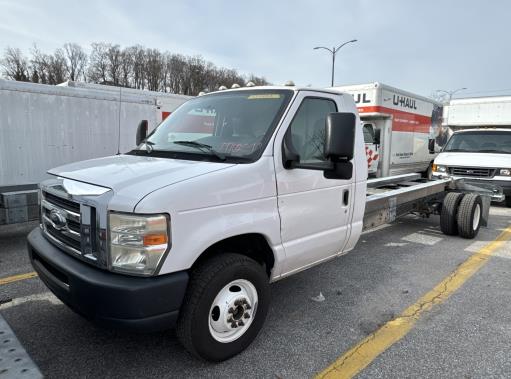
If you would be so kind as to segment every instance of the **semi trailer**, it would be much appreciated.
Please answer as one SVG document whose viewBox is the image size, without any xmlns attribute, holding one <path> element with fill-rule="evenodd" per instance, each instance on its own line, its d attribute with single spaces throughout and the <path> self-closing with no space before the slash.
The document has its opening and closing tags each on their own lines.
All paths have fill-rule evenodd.
<svg viewBox="0 0 511 379">
<path fill-rule="evenodd" d="M 221 91 L 194 98 L 185 103 L 147 136 L 142 125 L 137 134 L 137 147 L 125 154 L 69 164 L 48 171 L 54 177 L 41 183 L 41 224 L 28 235 L 28 251 L 32 265 L 48 288 L 69 307 L 90 320 L 105 325 L 148 331 L 176 328 L 178 338 L 187 349 L 198 357 L 212 361 L 222 361 L 244 350 L 256 337 L 263 326 L 270 302 L 269 284 L 354 250 L 362 232 L 412 213 L 424 215 L 439 214 L 441 230 L 446 234 L 474 239 L 481 225 L 487 224 L 490 202 L 487 190 L 465 185 L 462 180 L 449 178 L 429 181 L 416 173 L 368 180 L 364 138 L 357 107 L 352 95 L 334 90 L 270 86 Z"/>
</svg>

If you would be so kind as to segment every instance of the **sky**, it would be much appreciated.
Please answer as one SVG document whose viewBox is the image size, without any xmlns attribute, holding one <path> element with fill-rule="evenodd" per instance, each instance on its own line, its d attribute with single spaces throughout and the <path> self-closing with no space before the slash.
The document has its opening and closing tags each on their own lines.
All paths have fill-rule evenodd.
<svg viewBox="0 0 511 379">
<path fill-rule="evenodd" d="M 367 83 L 377 81 L 429 97 L 438 89 L 450 91 L 464 87 L 468 88 L 457 95 L 462 97 L 511 94 L 511 54 L 508 23 L 511 12 L 511 1 L 439 0 L 297 0 L 177 1 L 89 0 L 85 1 L 35 0 L 0 0 L 0 52 L 8 46 L 21 48 L 26 54 L 35 42 L 46 53 L 68 42 L 75 42 L 88 49 L 92 42 L 109 42 L 126 46 L 137 44 L 186 55 L 200 55 L 218 65 L 236 69 L 245 74 L 253 73 L 279 85 L 291 79 L 298 85 L 330 87 L 331 67 L 331 54 L 324 50 L 312 50 L 316 46 L 332 47 L 353 39 L 359 40 L 343 47 L 336 55 L 335 85 Z"/>
</svg>

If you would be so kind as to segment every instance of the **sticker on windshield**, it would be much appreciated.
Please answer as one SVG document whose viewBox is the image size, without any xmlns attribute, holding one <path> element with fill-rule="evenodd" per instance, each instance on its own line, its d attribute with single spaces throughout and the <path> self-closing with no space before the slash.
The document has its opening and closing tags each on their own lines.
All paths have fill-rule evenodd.
<svg viewBox="0 0 511 379">
<path fill-rule="evenodd" d="M 248 96 L 248 99 L 280 99 L 282 95 L 278 94 L 254 94 L 256 95 L 252 95 Z"/>
</svg>

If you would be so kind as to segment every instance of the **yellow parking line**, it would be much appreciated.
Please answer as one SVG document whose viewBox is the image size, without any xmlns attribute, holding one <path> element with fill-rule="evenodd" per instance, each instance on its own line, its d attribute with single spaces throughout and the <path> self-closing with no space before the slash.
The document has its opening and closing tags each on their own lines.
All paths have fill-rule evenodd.
<svg viewBox="0 0 511 379">
<path fill-rule="evenodd" d="M 423 314 L 428 311 L 434 306 L 443 302 L 458 289 L 474 274 L 485 265 L 494 252 L 498 249 L 507 241 L 511 239 L 511 226 L 503 231 L 497 238 L 473 254 L 448 276 L 415 303 L 409 307 L 399 316 L 388 322 L 345 353 L 323 371 L 317 375 L 317 378 L 352 378 L 366 367 L 378 356 L 408 333 Z"/>
<path fill-rule="evenodd" d="M 37 272 L 30 272 L 28 273 L 15 275 L 10 277 L 0 278 L 0 285 L 3 285 L 11 283 L 22 280 L 33 278 L 37 276 Z"/>
</svg>

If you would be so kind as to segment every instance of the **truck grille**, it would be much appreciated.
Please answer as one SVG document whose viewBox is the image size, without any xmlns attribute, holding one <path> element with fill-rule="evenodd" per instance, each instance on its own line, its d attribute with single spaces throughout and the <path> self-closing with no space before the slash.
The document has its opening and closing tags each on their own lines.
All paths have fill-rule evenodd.
<svg viewBox="0 0 511 379">
<path fill-rule="evenodd" d="M 41 204 L 41 221 L 44 232 L 51 241 L 65 251 L 79 257 L 93 262 L 97 260 L 96 237 L 96 208 L 85 206 L 81 208 L 78 202 L 44 191 L 43 190 Z M 82 221 L 82 217 L 86 213 L 91 225 L 84 225 Z"/>
<path fill-rule="evenodd" d="M 450 167 L 450 173 L 455 176 L 473 177 L 486 178 L 492 178 L 495 174 L 495 169 L 483 168 L 461 167 Z"/>
</svg>

